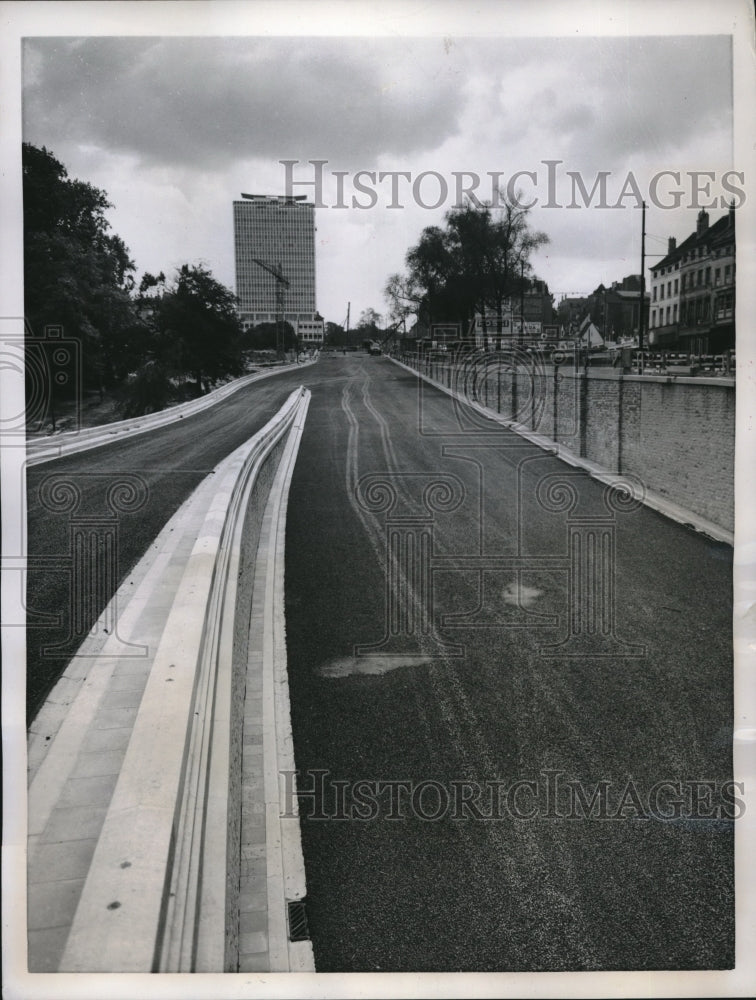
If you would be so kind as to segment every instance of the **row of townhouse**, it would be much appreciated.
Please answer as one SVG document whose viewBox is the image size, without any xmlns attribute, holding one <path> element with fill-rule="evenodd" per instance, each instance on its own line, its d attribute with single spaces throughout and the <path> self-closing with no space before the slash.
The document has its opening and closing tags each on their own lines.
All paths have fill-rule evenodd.
<svg viewBox="0 0 756 1000">
<path fill-rule="evenodd" d="M 710 226 L 708 213 L 703 209 L 698 213 L 696 230 L 677 247 L 674 237 L 669 239 L 667 255 L 651 268 L 649 346 L 658 349 L 682 350 L 696 355 L 722 352 L 735 347 L 735 210 L 732 206 L 725 215 Z"/>
</svg>

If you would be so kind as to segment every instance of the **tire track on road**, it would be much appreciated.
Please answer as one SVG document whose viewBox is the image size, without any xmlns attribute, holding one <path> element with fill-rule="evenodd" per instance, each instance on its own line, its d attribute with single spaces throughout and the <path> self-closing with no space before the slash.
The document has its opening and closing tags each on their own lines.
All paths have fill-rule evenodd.
<svg viewBox="0 0 756 1000">
<path fill-rule="evenodd" d="M 480 720 L 462 685 L 458 670 L 446 653 L 418 637 L 420 648 L 431 658 L 426 670 L 438 713 L 452 741 L 455 755 L 461 763 L 461 771 L 454 779 L 471 782 L 480 781 L 481 772 L 492 780 L 502 780 L 496 769 L 493 748 L 485 737 Z M 510 888 L 522 883 L 522 873 L 517 870 L 518 858 L 531 857 L 534 872 L 542 870 L 546 862 L 546 856 L 532 822 L 514 822 L 503 826 L 498 821 L 484 822 L 485 839 L 498 858 L 500 869 L 506 875 Z M 345 483 L 350 504 L 363 525 L 383 572 L 388 572 L 384 532 L 376 517 L 363 510 L 357 500 L 357 485 L 359 481 L 359 446 L 360 424 L 351 404 L 352 384 L 343 388 L 341 405 L 349 423 Z M 556 892 L 551 897 L 552 906 L 562 914 L 561 928 L 578 927 L 563 944 L 574 951 L 577 940 L 582 963 L 589 968 L 596 960 L 594 949 L 586 942 L 585 905 L 576 906 L 574 896 Z M 393 444 L 389 424 L 370 399 L 369 375 L 361 386 L 363 404 L 378 425 L 382 449 L 389 473 L 402 471 Z M 507 897 L 509 931 L 528 925 L 529 899 L 516 895 Z M 418 684 L 414 689 L 418 718 L 424 726 L 425 745 L 432 751 L 437 738 L 431 727 L 426 705 L 422 701 L 424 693 Z M 554 932 L 541 925 L 529 929 L 533 939 L 527 944 L 546 953 L 555 947 Z M 550 881 L 555 884 L 564 880 L 564 865 L 570 862 L 564 850 L 559 849 L 557 866 L 550 865 L 554 874 Z M 419 606 L 420 599 L 400 569 L 402 584 L 415 607 Z M 475 864 L 472 854 L 468 863 Z"/>
</svg>

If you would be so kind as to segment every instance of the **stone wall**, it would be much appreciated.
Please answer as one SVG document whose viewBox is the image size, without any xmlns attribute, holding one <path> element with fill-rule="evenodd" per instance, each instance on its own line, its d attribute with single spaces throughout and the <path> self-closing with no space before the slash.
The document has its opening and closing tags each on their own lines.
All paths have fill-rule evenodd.
<svg viewBox="0 0 756 1000">
<path fill-rule="evenodd" d="M 420 365 L 420 371 L 527 428 L 558 442 L 575 454 L 601 466 L 608 471 L 633 473 L 643 481 L 646 488 L 731 532 L 734 526 L 735 389 L 733 379 L 624 375 L 608 368 L 583 371 L 522 360 L 517 367 L 489 356 L 467 365 L 462 379 L 457 368 L 448 364 Z"/>
</svg>

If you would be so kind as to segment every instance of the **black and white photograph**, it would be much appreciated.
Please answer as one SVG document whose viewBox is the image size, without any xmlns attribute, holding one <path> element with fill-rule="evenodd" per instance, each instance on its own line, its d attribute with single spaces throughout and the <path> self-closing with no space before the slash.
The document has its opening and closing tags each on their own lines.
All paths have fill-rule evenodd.
<svg viewBox="0 0 756 1000">
<path fill-rule="evenodd" d="M 141 997 L 752 996 L 756 988 L 753 784 L 756 780 L 755 253 L 755 10 L 746 0 L 558 3 L 277 2 L 10 2 L 2 3 L 2 196 L 0 358 L 4 807 L 3 844 L 3 962 L 7 998 Z"/>
</svg>

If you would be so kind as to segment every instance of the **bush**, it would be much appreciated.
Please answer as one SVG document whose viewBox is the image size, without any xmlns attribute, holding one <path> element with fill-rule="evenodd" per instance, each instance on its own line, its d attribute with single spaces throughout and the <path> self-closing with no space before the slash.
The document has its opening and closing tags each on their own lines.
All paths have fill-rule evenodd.
<svg viewBox="0 0 756 1000">
<path fill-rule="evenodd" d="M 164 369 L 156 361 L 148 361 L 143 365 L 131 376 L 126 380 L 123 408 L 124 417 L 135 417 L 162 410 L 175 398 L 175 389 Z"/>
</svg>

